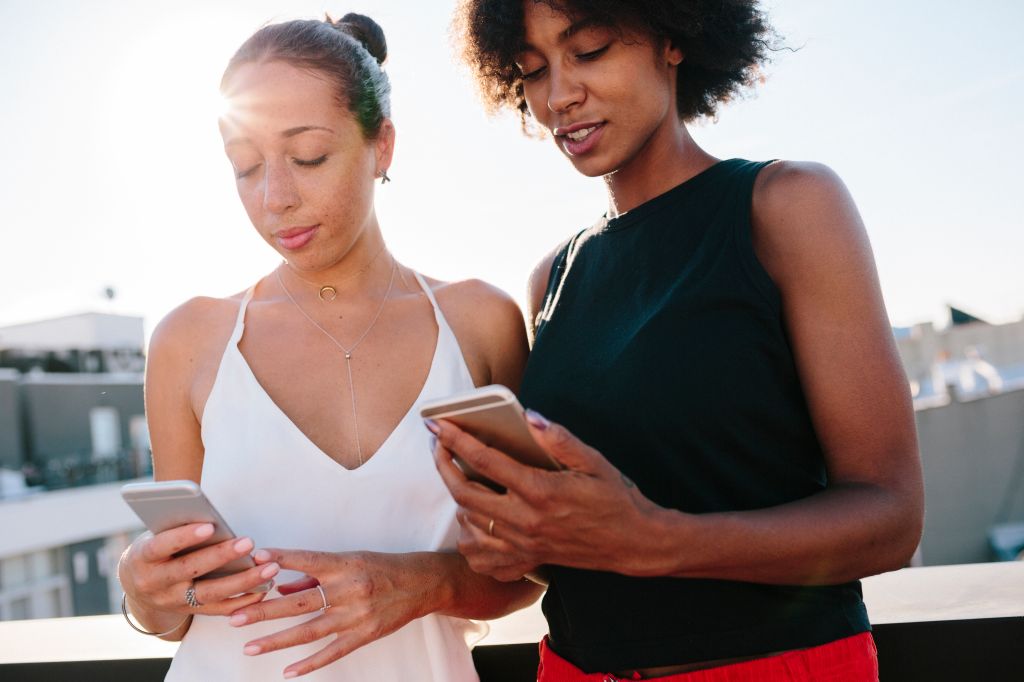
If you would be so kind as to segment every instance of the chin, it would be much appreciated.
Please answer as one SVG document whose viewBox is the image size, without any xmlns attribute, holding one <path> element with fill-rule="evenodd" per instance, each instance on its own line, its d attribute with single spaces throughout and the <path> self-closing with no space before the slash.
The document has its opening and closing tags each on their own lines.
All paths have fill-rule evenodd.
<svg viewBox="0 0 1024 682">
<path fill-rule="evenodd" d="M 602 177 L 613 173 L 617 170 L 618 166 L 612 163 L 595 158 L 589 157 L 574 157 L 566 155 L 570 162 L 579 173 L 587 177 Z"/>
</svg>

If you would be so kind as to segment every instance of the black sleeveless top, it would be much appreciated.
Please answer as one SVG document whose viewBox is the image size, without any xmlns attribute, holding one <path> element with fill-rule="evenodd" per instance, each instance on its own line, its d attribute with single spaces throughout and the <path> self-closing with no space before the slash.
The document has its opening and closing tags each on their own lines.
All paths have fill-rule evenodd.
<svg viewBox="0 0 1024 682">
<path fill-rule="evenodd" d="M 766 164 L 735 159 L 721 162 L 618 218 L 601 221 L 573 237 L 554 262 L 536 336 L 520 391 L 523 404 L 562 424 L 605 455 L 656 504 L 692 513 L 750 510 L 782 504 L 812 495 L 826 487 L 826 471 L 782 320 L 779 292 L 755 256 L 751 241 L 750 208 L 754 178 Z M 739 657 L 818 645 L 870 629 L 858 582 L 829 586 L 777 586 L 708 579 L 642 578 L 562 567 L 550 567 L 551 583 L 543 602 L 552 649 L 585 671 L 601 672 Z"/>
</svg>

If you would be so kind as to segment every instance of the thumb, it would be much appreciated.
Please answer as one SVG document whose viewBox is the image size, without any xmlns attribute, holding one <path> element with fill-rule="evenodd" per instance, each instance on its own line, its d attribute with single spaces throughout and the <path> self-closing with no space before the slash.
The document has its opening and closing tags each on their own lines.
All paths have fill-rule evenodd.
<svg viewBox="0 0 1024 682">
<path fill-rule="evenodd" d="M 533 410 L 526 410 L 525 417 L 532 436 L 539 446 L 566 469 L 592 474 L 600 473 L 605 466 L 610 466 L 601 453 L 580 440 L 563 426 L 552 422 Z"/>
<path fill-rule="evenodd" d="M 328 564 L 328 553 L 305 550 L 295 550 L 272 548 L 262 548 L 253 553 L 254 558 L 258 564 L 268 563 L 272 561 L 277 563 L 283 569 L 300 571 L 313 578 L 325 570 Z"/>
</svg>

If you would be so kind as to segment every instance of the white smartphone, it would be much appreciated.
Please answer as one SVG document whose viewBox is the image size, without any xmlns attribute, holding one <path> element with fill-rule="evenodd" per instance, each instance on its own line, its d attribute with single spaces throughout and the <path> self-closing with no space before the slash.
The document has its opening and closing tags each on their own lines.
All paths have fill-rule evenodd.
<svg viewBox="0 0 1024 682">
<path fill-rule="evenodd" d="M 489 385 L 443 398 L 424 402 L 420 408 L 421 417 L 435 420 L 442 419 L 452 422 L 488 446 L 505 453 L 523 464 L 550 470 L 558 470 L 562 468 L 558 462 L 537 445 L 530 434 L 525 419 L 524 410 L 510 389 L 501 385 Z M 455 461 L 468 478 L 500 490 L 499 486 L 482 475 L 456 455 Z"/>
<path fill-rule="evenodd" d="M 125 484 L 121 489 L 121 496 L 153 534 L 191 523 L 210 523 L 214 525 L 214 533 L 206 540 L 190 547 L 174 556 L 179 556 L 236 537 L 228 525 L 197 484 L 188 480 L 168 481 Z M 255 566 L 253 559 L 249 554 L 236 559 L 201 577 L 206 578 L 216 578 L 234 574 Z M 264 592 L 270 589 L 272 580 L 248 590 L 252 592 Z"/>
</svg>

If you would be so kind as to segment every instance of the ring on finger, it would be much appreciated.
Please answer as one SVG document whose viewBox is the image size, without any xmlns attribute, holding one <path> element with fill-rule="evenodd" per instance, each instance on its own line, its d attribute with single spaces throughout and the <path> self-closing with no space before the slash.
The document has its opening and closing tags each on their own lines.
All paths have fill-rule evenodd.
<svg viewBox="0 0 1024 682">
<path fill-rule="evenodd" d="M 495 519 L 491 518 L 488 525 L 487 530 L 488 535 L 493 536 L 494 534 Z"/>
<path fill-rule="evenodd" d="M 329 603 L 324 590 L 322 586 L 318 583 L 315 587 L 318 589 L 323 602 L 323 606 L 319 608 L 319 611 L 323 612 L 331 608 L 331 604 Z"/>
<path fill-rule="evenodd" d="M 190 608 L 199 608 L 202 604 L 198 600 L 196 595 L 196 591 L 194 585 L 191 585 L 186 589 L 184 597 L 185 601 Z"/>
</svg>

